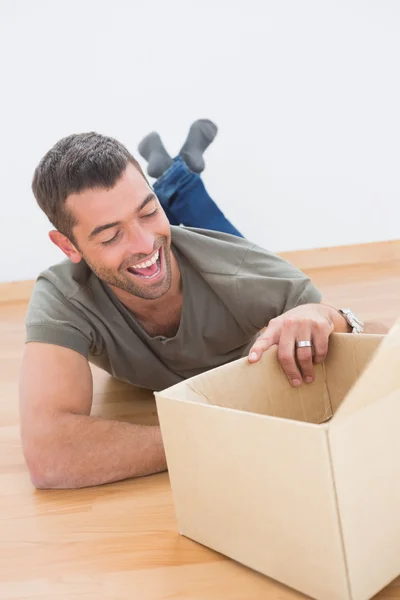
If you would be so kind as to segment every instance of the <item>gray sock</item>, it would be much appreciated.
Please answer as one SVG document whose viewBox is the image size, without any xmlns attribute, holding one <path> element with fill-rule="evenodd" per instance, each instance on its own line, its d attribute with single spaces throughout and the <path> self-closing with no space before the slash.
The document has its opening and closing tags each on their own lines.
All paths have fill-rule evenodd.
<svg viewBox="0 0 400 600">
<path fill-rule="evenodd" d="M 217 133 L 217 127 L 212 121 L 205 119 L 201 119 L 194 122 L 190 128 L 187 138 L 179 154 L 191 170 L 197 173 L 203 172 L 205 166 L 203 155 L 204 152 L 214 139 Z"/>
<path fill-rule="evenodd" d="M 172 159 L 166 150 L 158 133 L 152 132 L 141 141 L 138 147 L 138 151 L 145 160 L 148 161 L 147 172 L 151 177 L 158 178 L 172 165 L 173 161 Z"/>
</svg>

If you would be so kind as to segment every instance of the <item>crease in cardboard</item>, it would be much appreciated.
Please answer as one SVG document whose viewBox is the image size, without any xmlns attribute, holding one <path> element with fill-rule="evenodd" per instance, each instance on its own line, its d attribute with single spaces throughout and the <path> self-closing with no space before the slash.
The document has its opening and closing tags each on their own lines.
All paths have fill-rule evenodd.
<svg viewBox="0 0 400 600">
<path fill-rule="evenodd" d="M 269 414 L 275 414 L 275 410 L 273 404 L 271 392 L 270 379 L 268 376 L 266 379 L 266 387 L 267 407 L 268 411 L 269 409 Z"/>
<path fill-rule="evenodd" d="M 321 423 L 324 423 L 332 418 L 334 412 L 332 400 L 329 389 L 327 375 L 325 363 L 323 363 L 322 366 L 323 373 L 325 384 L 329 405 L 330 406 L 326 406 L 324 415 L 322 420 Z"/>
<path fill-rule="evenodd" d="M 353 598 L 350 581 L 350 574 L 344 536 L 342 521 L 339 508 L 339 497 L 337 489 L 333 463 L 331 446 L 330 441 L 328 427 L 325 430 L 325 437 L 327 445 L 328 451 L 329 461 L 329 465 L 333 488 L 334 497 L 335 509 L 339 530 L 340 540 L 345 571 L 346 577 L 346 583 L 348 595 L 348 600 L 353 600 Z"/>
<path fill-rule="evenodd" d="M 265 387 L 266 387 L 265 400 L 265 408 L 263 414 L 274 414 L 274 410 L 270 399 L 269 385 L 269 381 L 268 378 Z"/>
<path fill-rule="evenodd" d="M 360 371 L 356 354 L 355 346 L 353 343 L 352 348 L 352 356 L 356 377 L 355 381 L 357 381 L 359 379 L 360 375 Z"/>
<path fill-rule="evenodd" d="M 306 421 L 307 421 L 307 417 L 305 409 L 303 403 L 299 388 L 296 389 L 297 393 L 297 396 L 301 407 L 303 420 Z"/>
<path fill-rule="evenodd" d="M 207 405 L 210 405 L 211 404 L 209 399 L 203 393 L 198 390 L 187 380 L 185 382 L 187 387 L 195 394 L 203 399 Z"/>
</svg>

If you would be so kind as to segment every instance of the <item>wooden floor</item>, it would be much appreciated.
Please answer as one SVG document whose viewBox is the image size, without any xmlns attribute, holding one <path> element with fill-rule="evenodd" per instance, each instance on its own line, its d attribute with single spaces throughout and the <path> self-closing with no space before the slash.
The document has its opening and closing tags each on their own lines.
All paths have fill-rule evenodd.
<svg viewBox="0 0 400 600">
<path fill-rule="evenodd" d="M 0 599 L 113 600 L 121 599 L 148 600 L 287 600 L 303 597 L 289 589 L 180 536 L 177 531 L 170 488 L 167 474 L 95 488 L 75 491 L 36 491 L 31 485 L 20 448 L 18 419 L 17 382 L 23 348 L 25 304 L 0 304 Z M 400 261 L 386 264 L 314 271 L 311 275 L 322 291 L 326 300 L 337 306 L 349 306 L 368 320 L 376 319 L 389 326 L 400 314 Z M 113 380 L 95 368 L 95 389 L 93 414 L 140 423 L 156 422 L 156 410 L 151 395 L 131 388 L 127 385 Z M 381 592 L 377 598 L 400 599 L 400 579 Z"/>
</svg>

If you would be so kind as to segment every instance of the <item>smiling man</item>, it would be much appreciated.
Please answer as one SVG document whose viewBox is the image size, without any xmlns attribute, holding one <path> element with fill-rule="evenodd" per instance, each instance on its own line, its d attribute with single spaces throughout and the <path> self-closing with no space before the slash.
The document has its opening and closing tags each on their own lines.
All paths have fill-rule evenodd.
<svg viewBox="0 0 400 600">
<path fill-rule="evenodd" d="M 21 432 L 25 456 L 33 483 L 40 488 L 84 487 L 157 472 L 167 469 L 160 428 L 112 421 L 90 416 L 92 400 L 91 362 L 121 380 L 153 390 L 159 390 L 214 367 L 247 355 L 254 363 L 269 346 L 278 344 L 280 362 L 293 386 L 313 381 L 313 362 L 324 361 L 331 331 L 351 331 L 349 316 L 321 303 L 320 294 L 303 273 L 273 254 L 234 234 L 172 225 L 134 157 L 116 140 L 93 133 L 65 137 L 46 154 L 35 171 L 32 188 L 37 201 L 55 228 L 49 236 L 68 258 L 40 274 L 32 295 L 26 320 L 27 340 L 21 375 Z M 155 184 L 169 190 L 165 208 L 172 211 L 172 202 L 188 206 L 196 189 L 206 195 L 202 180 L 178 156 Z"/>
</svg>

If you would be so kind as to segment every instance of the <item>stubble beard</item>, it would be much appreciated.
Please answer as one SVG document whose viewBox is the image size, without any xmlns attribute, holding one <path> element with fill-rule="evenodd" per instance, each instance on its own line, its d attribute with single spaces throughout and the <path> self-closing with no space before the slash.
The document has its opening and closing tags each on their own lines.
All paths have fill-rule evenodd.
<svg viewBox="0 0 400 600">
<path fill-rule="evenodd" d="M 142 299 L 153 300 L 163 296 L 170 289 L 172 281 L 172 275 L 170 249 L 170 242 L 167 237 L 163 236 L 156 239 L 154 251 L 159 248 L 162 248 L 162 252 L 163 268 L 165 271 L 163 278 L 152 285 L 144 282 L 141 284 L 140 276 L 129 275 L 127 272 L 127 267 L 133 264 L 137 264 L 142 260 L 146 258 L 142 254 L 140 258 L 134 257 L 127 257 L 116 272 L 101 265 L 93 265 L 84 255 L 83 257 L 88 266 L 98 278 L 106 284 L 117 288 Z"/>
</svg>

